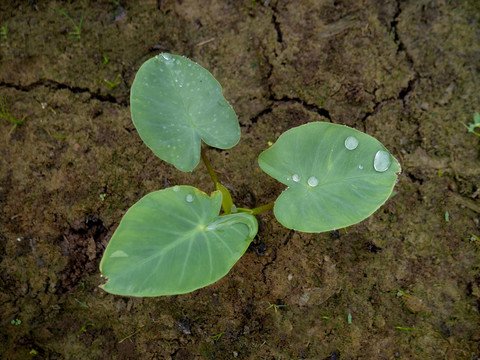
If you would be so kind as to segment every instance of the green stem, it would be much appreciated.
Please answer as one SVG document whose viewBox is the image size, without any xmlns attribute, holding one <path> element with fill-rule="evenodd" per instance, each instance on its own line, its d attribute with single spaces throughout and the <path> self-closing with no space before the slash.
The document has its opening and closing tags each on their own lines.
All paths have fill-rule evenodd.
<svg viewBox="0 0 480 360">
<path fill-rule="evenodd" d="M 210 176 L 214 183 L 216 189 L 221 191 L 223 195 L 222 205 L 225 214 L 230 214 L 233 203 L 231 195 L 226 187 L 219 182 L 218 177 L 206 155 L 204 148 L 202 146 L 201 151 L 201 157 L 205 165 Z M 274 202 L 252 209 L 244 208 L 238 208 L 237 211 L 242 212 L 248 213 L 253 215 L 257 215 L 265 212 L 273 208 Z"/>
<path fill-rule="evenodd" d="M 219 182 L 218 177 L 213 168 L 208 158 L 207 159 L 203 146 L 201 149 L 201 156 L 204 163 L 208 171 L 208 172 L 216 187 Z"/>
<path fill-rule="evenodd" d="M 267 211 L 273 208 L 274 206 L 274 202 L 272 202 L 265 205 L 252 209 L 251 210 L 251 214 L 254 215 L 258 215 Z"/>
</svg>

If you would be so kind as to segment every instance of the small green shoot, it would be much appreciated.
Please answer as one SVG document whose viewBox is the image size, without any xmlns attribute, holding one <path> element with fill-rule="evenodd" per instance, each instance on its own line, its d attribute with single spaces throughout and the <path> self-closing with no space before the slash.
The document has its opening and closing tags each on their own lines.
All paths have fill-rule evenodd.
<svg viewBox="0 0 480 360">
<path fill-rule="evenodd" d="M 99 196 L 102 202 L 105 200 L 106 196 L 106 194 L 105 193 L 101 193 L 100 195 L 99 193 Z"/>
<path fill-rule="evenodd" d="M 102 63 L 103 65 L 107 65 L 109 61 L 109 60 L 106 54 L 103 50 L 100 50 L 102 54 L 103 58 L 103 62 Z"/>
<path fill-rule="evenodd" d="M 123 338 L 118 342 L 119 344 L 124 342 L 126 340 L 132 337 L 138 333 L 143 329 L 143 326 L 141 327 L 131 334 L 126 336 L 126 337 Z"/>
<path fill-rule="evenodd" d="M 10 121 L 13 125 L 9 133 L 10 135 L 14 130 L 14 129 L 22 125 L 25 119 L 26 119 L 26 115 L 25 115 L 19 120 L 14 117 L 10 111 L 5 98 L 0 98 L 0 118 L 6 119 Z"/>
<path fill-rule="evenodd" d="M 78 303 L 84 308 L 87 308 L 88 310 L 89 306 L 88 305 L 79 300 L 75 298 L 74 300 Z"/>
<path fill-rule="evenodd" d="M 349 325 L 352 324 L 352 316 L 350 312 L 349 312 L 347 317 L 347 321 Z"/>
<path fill-rule="evenodd" d="M 15 319 L 11 321 L 11 324 L 17 326 L 21 325 L 21 323 L 22 323 L 20 319 Z"/>
<path fill-rule="evenodd" d="M 0 39 L 5 40 L 7 40 L 7 36 L 8 24 L 7 25 L 1 26 L 0 29 Z"/>
<path fill-rule="evenodd" d="M 82 334 L 80 333 L 85 332 L 87 331 L 87 327 L 89 326 L 93 326 L 94 324 L 90 322 L 85 323 L 83 326 L 82 326 L 78 332 L 78 334 Z"/>
<path fill-rule="evenodd" d="M 414 328 L 399 326 L 395 326 L 396 329 L 406 331 L 406 332 L 413 331 L 423 331 L 422 329 Z"/>
<path fill-rule="evenodd" d="M 473 119 L 474 121 L 475 122 L 466 124 L 462 122 L 463 125 L 467 128 L 468 132 L 472 133 L 480 137 L 480 132 L 474 131 L 478 128 L 480 131 L 480 114 L 477 112 L 476 111 L 473 115 Z"/>
<path fill-rule="evenodd" d="M 103 79 L 106 84 L 104 84 L 105 87 L 110 88 L 114 88 L 120 84 L 121 83 L 121 79 L 120 74 L 117 74 L 116 78 L 113 81 L 113 82 L 110 81 L 105 78 Z"/>
<path fill-rule="evenodd" d="M 321 316 L 322 319 L 326 319 L 327 320 L 331 318 L 328 316 Z"/>
<path fill-rule="evenodd" d="M 69 38 L 72 39 L 80 39 L 81 37 L 81 30 L 83 23 L 83 14 L 80 20 L 79 24 L 78 24 L 65 12 L 63 10 L 52 7 L 52 9 L 66 17 L 71 23 L 74 27 L 74 31 L 69 32 Z"/>
<path fill-rule="evenodd" d="M 285 307 L 288 305 L 278 304 L 273 304 L 269 303 L 269 306 L 265 309 L 267 310 L 273 308 L 275 313 L 277 313 L 280 308 Z"/>
<path fill-rule="evenodd" d="M 445 222 L 449 222 L 450 220 L 450 215 L 448 211 L 446 211 L 444 215 L 445 219 Z"/>
<path fill-rule="evenodd" d="M 211 338 L 218 341 L 223 336 L 221 335 L 225 334 L 225 332 L 221 332 L 221 333 L 214 335 L 210 336 Z"/>
<path fill-rule="evenodd" d="M 38 355 L 38 353 L 35 349 L 31 349 L 29 353 L 30 355 L 34 356 Z"/>
</svg>

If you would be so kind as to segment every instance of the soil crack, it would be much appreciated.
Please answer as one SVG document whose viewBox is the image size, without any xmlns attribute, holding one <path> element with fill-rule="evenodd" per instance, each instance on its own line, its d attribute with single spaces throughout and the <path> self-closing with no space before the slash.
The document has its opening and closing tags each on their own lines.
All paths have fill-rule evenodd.
<svg viewBox="0 0 480 360">
<path fill-rule="evenodd" d="M 91 99 L 95 99 L 102 102 L 107 102 L 121 105 L 126 106 L 128 105 L 127 100 L 120 100 L 115 97 L 111 95 L 106 95 L 94 92 L 87 88 L 78 87 L 65 84 L 58 82 L 54 80 L 42 79 L 27 85 L 22 85 L 0 82 L 0 89 L 1 87 L 13 89 L 24 92 L 28 92 L 36 89 L 40 87 L 45 87 L 55 91 L 58 90 L 66 89 L 74 93 L 88 93 Z"/>
</svg>

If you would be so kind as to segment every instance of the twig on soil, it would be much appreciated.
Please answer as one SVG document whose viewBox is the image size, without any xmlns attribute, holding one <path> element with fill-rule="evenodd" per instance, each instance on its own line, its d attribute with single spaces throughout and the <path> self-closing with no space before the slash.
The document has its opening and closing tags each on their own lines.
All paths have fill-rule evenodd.
<svg viewBox="0 0 480 360">
<path fill-rule="evenodd" d="M 200 47 L 198 46 L 202 46 L 215 40 L 215 38 L 212 38 L 201 42 L 196 45 L 196 46 Z"/>
</svg>

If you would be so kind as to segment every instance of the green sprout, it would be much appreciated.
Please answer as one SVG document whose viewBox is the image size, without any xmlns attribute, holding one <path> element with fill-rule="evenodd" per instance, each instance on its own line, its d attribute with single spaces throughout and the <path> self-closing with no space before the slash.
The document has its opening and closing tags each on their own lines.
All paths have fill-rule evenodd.
<svg viewBox="0 0 480 360">
<path fill-rule="evenodd" d="M 473 115 L 473 119 L 474 121 L 475 122 L 466 124 L 462 122 L 461 123 L 467 128 L 468 132 L 472 133 L 480 137 L 480 132 L 475 131 L 477 128 L 480 129 L 480 114 L 477 112 L 476 111 Z"/>
<path fill-rule="evenodd" d="M 86 323 L 79 329 L 78 334 L 83 333 L 81 332 L 85 332 L 87 331 L 87 327 L 89 326 L 93 326 L 94 324 L 92 322 L 88 322 Z"/>
<path fill-rule="evenodd" d="M 10 121 L 10 122 L 14 124 L 9 132 L 10 135 L 14 130 L 15 128 L 21 126 L 26 118 L 26 114 L 19 120 L 14 117 L 10 111 L 5 98 L 0 97 L 0 118 L 6 119 Z"/>
<path fill-rule="evenodd" d="M 269 306 L 265 309 L 267 310 L 273 308 L 275 313 L 277 313 L 279 309 L 287 306 L 288 305 L 279 304 L 275 304 L 269 303 Z"/>
<path fill-rule="evenodd" d="M 83 23 L 83 14 L 80 20 L 79 24 L 78 24 L 65 12 L 63 10 L 52 7 L 52 9 L 66 17 L 71 23 L 74 27 L 74 31 L 69 32 L 69 38 L 72 39 L 80 39 L 81 37 L 81 30 Z"/>
<path fill-rule="evenodd" d="M 120 74 L 117 74 L 117 75 L 113 82 L 110 81 L 106 79 L 103 79 L 106 84 L 103 86 L 110 88 L 114 88 L 120 84 L 121 83 L 121 79 Z"/>
<path fill-rule="evenodd" d="M 83 302 L 75 298 L 73 299 L 78 303 L 84 308 L 89 308 L 89 306 Z"/>
<path fill-rule="evenodd" d="M 273 215 L 285 228 L 310 233 L 327 232 L 356 224 L 370 216 L 389 199 L 401 169 L 399 163 L 377 139 L 347 126 L 326 122 L 312 122 L 287 130 L 258 157 L 258 164 L 265 173 L 284 185 L 285 190 L 274 200 L 254 208 L 240 208 L 208 159 L 208 146 L 219 149 L 230 149 L 239 143 L 241 132 L 236 113 L 223 95 L 221 86 L 211 73 L 196 63 L 182 56 L 162 53 L 144 62 L 138 71 L 131 87 L 130 99 L 132 120 L 140 137 L 156 156 L 184 172 L 190 172 L 203 162 L 216 190 L 210 195 L 192 186 L 177 185 L 145 195 L 127 211 L 109 242 L 100 264 L 100 271 L 107 281 L 101 287 L 109 293 L 127 296 L 148 297 L 189 293 L 214 283 L 226 275 L 245 252 L 259 231 L 256 216 L 273 209 Z M 268 304 L 276 312 L 287 305 Z"/>
<path fill-rule="evenodd" d="M 209 336 L 213 339 L 216 340 L 220 340 L 220 339 L 225 332 L 221 332 L 221 333 L 215 335 Z"/>
<path fill-rule="evenodd" d="M 11 324 L 14 325 L 18 326 L 21 325 L 22 321 L 19 319 L 15 319 L 11 321 Z"/>
<path fill-rule="evenodd" d="M 7 36 L 8 24 L 5 25 L 0 27 L 0 39 L 2 39 L 7 40 Z"/>
<path fill-rule="evenodd" d="M 406 331 L 406 332 L 413 331 L 423 331 L 422 329 L 407 327 L 399 326 L 395 326 L 396 329 Z"/>
</svg>

